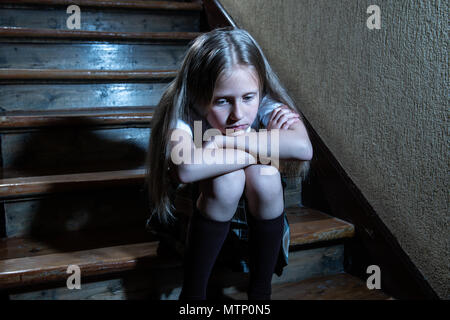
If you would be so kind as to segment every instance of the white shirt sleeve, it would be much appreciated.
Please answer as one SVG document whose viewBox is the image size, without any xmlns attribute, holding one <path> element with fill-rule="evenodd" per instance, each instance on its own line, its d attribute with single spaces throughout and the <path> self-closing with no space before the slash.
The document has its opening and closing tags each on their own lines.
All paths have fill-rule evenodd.
<svg viewBox="0 0 450 320">
<path fill-rule="evenodd" d="M 190 127 L 186 122 L 180 119 L 178 119 L 176 124 L 175 128 L 180 129 L 182 129 L 186 131 L 193 137 L 192 129 Z"/>
<path fill-rule="evenodd" d="M 275 101 L 267 95 L 266 95 L 262 98 L 258 111 L 258 116 L 261 122 L 264 126 L 265 127 L 267 127 L 268 123 L 269 120 L 273 110 L 278 107 L 282 105 L 283 105 L 283 103 Z"/>
</svg>

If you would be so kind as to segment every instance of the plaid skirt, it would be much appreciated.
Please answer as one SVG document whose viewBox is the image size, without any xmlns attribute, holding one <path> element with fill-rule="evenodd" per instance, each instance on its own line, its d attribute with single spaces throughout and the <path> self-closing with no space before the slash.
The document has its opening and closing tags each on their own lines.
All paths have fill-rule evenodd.
<svg viewBox="0 0 450 320">
<path fill-rule="evenodd" d="M 248 203 L 244 192 L 240 199 L 235 213 L 231 221 L 230 230 L 224 243 L 220 253 L 217 259 L 217 263 L 228 266 L 232 271 L 249 273 L 248 234 L 247 214 L 249 214 Z M 290 230 L 288 220 L 286 215 L 286 211 L 283 211 L 284 219 L 284 225 L 282 241 L 274 273 L 281 276 L 284 267 L 288 264 L 290 236 Z M 193 211 L 198 211 L 196 205 L 196 201 L 199 195 L 198 184 L 194 182 L 192 195 Z M 281 176 L 281 180 L 283 188 L 283 199 L 284 197 L 284 190 L 286 187 L 286 180 Z"/>
</svg>

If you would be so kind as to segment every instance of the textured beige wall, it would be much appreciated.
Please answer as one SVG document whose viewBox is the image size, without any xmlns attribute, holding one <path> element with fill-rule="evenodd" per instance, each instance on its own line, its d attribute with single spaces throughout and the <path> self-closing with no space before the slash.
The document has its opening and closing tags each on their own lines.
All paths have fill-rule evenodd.
<svg viewBox="0 0 450 320">
<path fill-rule="evenodd" d="M 239 26 L 248 30 L 261 45 L 272 65 L 307 118 L 410 257 L 440 297 L 449 299 L 450 277 L 449 262 L 448 170 L 449 166 L 448 103 L 445 83 L 448 79 L 448 41 L 447 26 L 448 2 L 435 0 L 368 1 L 352 0 L 221 0 L 222 4 Z M 366 27 L 367 7 L 372 4 L 380 5 L 382 21 L 381 30 L 370 30 Z"/>
</svg>

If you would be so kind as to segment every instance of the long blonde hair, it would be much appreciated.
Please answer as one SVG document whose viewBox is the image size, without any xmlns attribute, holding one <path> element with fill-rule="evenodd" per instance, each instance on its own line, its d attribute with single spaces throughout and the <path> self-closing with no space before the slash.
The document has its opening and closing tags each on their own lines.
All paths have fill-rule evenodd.
<svg viewBox="0 0 450 320">
<path fill-rule="evenodd" d="M 211 102 L 216 81 L 222 73 L 237 64 L 254 67 L 258 75 L 261 93 L 260 97 L 267 94 L 275 100 L 280 102 L 301 113 L 280 82 L 277 76 L 272 69 L 258 44 L 248 32 L 242 29 L 230 27 L 225 27 L 205 33 L 194 39 L 184 58 L 181 68 L 162 96 L 157 106 L 152 119 L 152 126 L 147 159 L 147 178 L 152 216 L 156 214 L 161 222 L 168 223 L 174 216 L 173 198 L 175 187 L 168 171 L 170 162 L 169 155 L 170 129 L 174 127 L 178 118 L 188 123 L 199 106 L 207 106 Z M 285 162 L 281 161 L 280 171 L 288 175 L 299 175 L 305 178 L 309 168 L 309 161 L 295 161 Z"/>
</svg>

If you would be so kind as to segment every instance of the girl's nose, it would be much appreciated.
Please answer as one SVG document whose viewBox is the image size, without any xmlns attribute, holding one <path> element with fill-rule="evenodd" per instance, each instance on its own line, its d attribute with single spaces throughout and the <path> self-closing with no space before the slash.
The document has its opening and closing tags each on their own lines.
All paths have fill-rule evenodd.
<svg viewBox="0 0 450 320">
<path fill-rule="evenodd" d="M 240 101 L 238 101 L 234 103 L 233 109 L 231 114 L 232 118 L 236 120 L 240 120 L 243 116 L 243 112 L 242 105 Z"/>
</svg>

